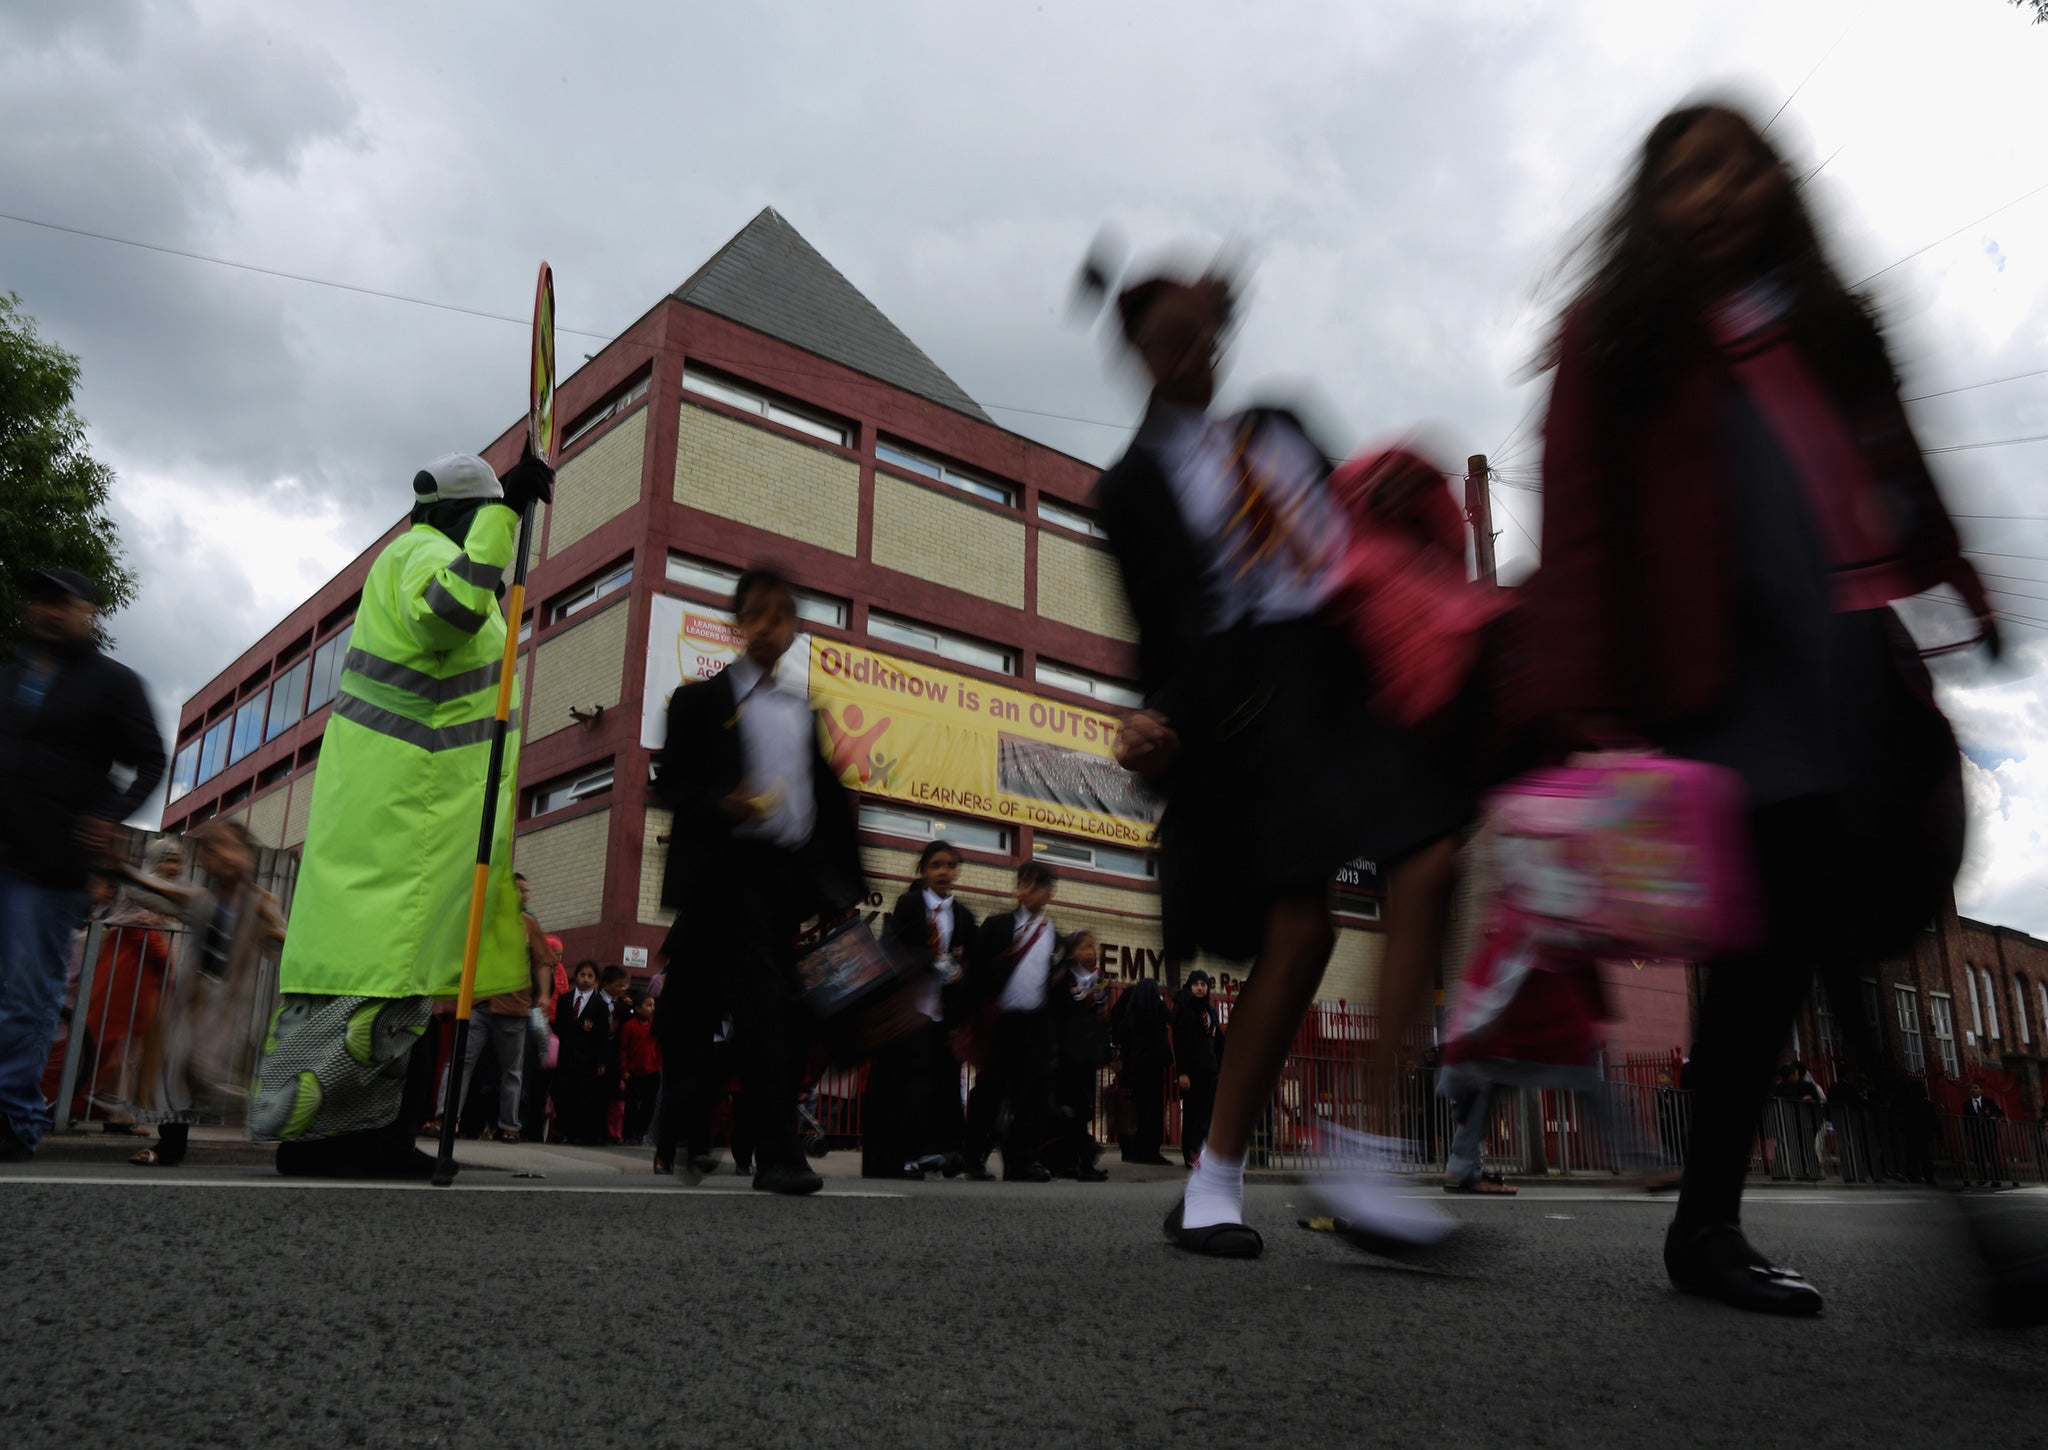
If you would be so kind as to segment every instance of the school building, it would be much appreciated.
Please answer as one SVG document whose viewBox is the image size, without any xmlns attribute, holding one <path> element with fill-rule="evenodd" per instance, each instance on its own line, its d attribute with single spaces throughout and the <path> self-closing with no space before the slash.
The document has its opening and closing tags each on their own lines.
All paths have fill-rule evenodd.
<svg viewBox="0 0 2048 1450">
<path fill-rule="evenodd" d="M 1088 499 L 1097 468 L 1002 428 L 773 209 L 762 211 L 682 284 L 560 385 L 557 500 L 539 517 L 518 692 L 524 736 L 515 852 L 538 918 L 579 957 L 647 970 L 671 920 L 659 902 L 669 820 L 649 792 L 669 692 L 733 658 L 729 592 L 741 568 L 772 558 L 799 584 L 804 630 L 787 667 L 806 671 L 844 779 L 857 786 L 872 912 L 884 911 L 911 879 L 916 851 L 939 836 L 964 852 L 963 894 L 979 915 L 1001 907 L 1018 863 L 1041 858 L 1062 871 L 1058 923 L 1095 929 L 1124 976 L 1163 971 L 1150 802 L 1108 758 L 1114 711 L 1137 703 L 1133 625 Z M 182 830 L 217 815 L 241 818 L 266 845 L 300 846 L 358 592 L 374 558 L 407 524 L 402 520 L 192 697 L 180 720 L 165 829 Z M 1358 1002 L 1366 996 L 1379 954 L 1379 879 L 1362 862 L 1339 883 L 1345 926 L 1321 996 Z M 524 419 L 492 441 L 450 439 L 504 469 L 517 457 Z M 393 503 L 409 499 L 408 479 L 391 479 Z"/>
</svg>

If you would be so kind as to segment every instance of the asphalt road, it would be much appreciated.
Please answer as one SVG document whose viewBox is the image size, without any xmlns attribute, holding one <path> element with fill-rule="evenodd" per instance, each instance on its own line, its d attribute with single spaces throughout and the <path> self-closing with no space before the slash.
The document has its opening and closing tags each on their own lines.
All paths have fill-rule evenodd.
<svg viewBox="0 0 2048 1450">
<path fill-rule="evenodd" d="M 1875 1191 L 1753 1193 L 1747 1217 L 1754 1239 L 1821 1285 L 1829 1308 L 1818 1322 L 1757 1319 L 1673 1294 L 1656 1258 L 1669 1204 L 1593 1189 L 1534 1189 L 1513 1200 L 1449 1200 L 1465 1228 L 1424 1264 L 1395 1264 L 1294 1226 L 1306 1203 L 1298 1186 L 1259 1185 L 1248 1202 L 1268 1249 L 1259 1262 L 1195 1261 L 1165 1244 L 1158 1222 L 1177 1192 L 1173 1179 L 1088 1185 L 867 1184 L 839 1177 L 808 1201 L 757 1195 L 729 1175 L 694 1190 L 635 1172 L 470 1170 L 452 1190 L 290 1185 L 251 1164 L 160 1171 L 54 1161 L 1 1169 L 0 1439 L 12 1450 L 44 1446 L 938 1446 L 1729 1445 L 1897 1447 L 2048 1444 L 2043 1333 L 1988 1330 L 1951 1197 Z M 2048 1216 L 2045 1192 L 2008 1195 L 2011 1208 Z"/>
</svg>

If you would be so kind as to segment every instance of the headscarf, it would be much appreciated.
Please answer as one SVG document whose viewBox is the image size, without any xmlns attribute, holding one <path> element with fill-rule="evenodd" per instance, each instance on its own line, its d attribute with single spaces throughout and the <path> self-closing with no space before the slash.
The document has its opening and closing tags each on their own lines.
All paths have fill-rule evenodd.
<svg viewBox="0 0 2048 1450">
<path fill-rule="evenodd" d="M 146 888 L 125 882 L 120 898 L 103 920 L 107 926 L 137 926 L 166 929 L 179 925 L 180 920 L 147 903 L 159 899 L 147 894 Z M 183 852 L 180 842 L 175 837 L 161 836 L 149 843 L 145 850 L 140 872 L 145 876 L 168 880 L 164 865 L 174 857 L 182 863 Z"/>
</svg>

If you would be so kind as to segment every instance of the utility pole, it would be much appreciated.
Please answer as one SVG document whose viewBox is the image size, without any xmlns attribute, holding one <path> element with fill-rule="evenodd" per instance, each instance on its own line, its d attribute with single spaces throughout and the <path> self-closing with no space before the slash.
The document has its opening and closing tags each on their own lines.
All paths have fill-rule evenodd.
<svg viewBox="0 0 2048 1450">
<path fill-rule="evenodd" d="M 1469 455 L 1465 487 L 1465 517 L 1472 530 L 1476 580 L 1489 587 L 1497 586 L 1495 542 L 1491 516 L 1490 471 L 1487 455 Z M 1522 1172 L 1537 1176 L 1547 1176 L 1546 1125 L 1542 1110 L 1542 1091 L 1526 1087 L 1519 1092 L 1522 1146 Z"/>
<path fill-rule="evenodd" d="M 1468 458 L 1468 471 L 1465 481 L 1465 515 L 1473 531 L 1474 555 L 1478 581 L 1490 586 L 1497 584 L 1494 538 L 1491 519 L 1488 458 L 1484 455 L 1473 455 Z"/>
</svg>

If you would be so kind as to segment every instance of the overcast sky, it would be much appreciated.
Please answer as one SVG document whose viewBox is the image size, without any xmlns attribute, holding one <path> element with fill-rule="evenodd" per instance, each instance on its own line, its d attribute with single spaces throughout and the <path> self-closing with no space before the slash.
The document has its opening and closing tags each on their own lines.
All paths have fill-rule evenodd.
<svg viewBox="0 0 2048 1450">
<path fill-rule="evenodd" d="M 674 287 L 762 205 L 773 205 L 1005 426 L 1095 461 L 1119 452 L 1140 399 L 1097 335 L 1064 312 L 1075 264 L 1106 223 L 1140 249 L 1239 243 L 1258 263 L 1231 390 L 1311 396 L 1346 445 L 1428 421 L 1446 457 L 1497 456 L 1504 573 L 1526 572 L 1540 515 L 1530 359 L 1557 299 L 1544 282 L 1660 112 L 1701 91 L 1743 98 L 1772 128 L 1811 184 L 1846 276 L 1875 279 L 1911 394 L 2048 368 L 2048 189 L 1979 221 L 2048 181 L 2048 32 L 1999 0 L 1789 4 L 1725 0 L 1411 0 L 1407 3 L 887 3 L 787 6 L 484 4 L 0 3 L 0 212 L 459 306 L 523 316 L 540 256 L 554 262 L 561 325 L 612 334 Z M 137 604 L 114 621 L 121 656 L 151 681 L 164 718 L 395 519 L 425 458 L 483 446 L 523 410 L 526 334 L 515 326 L 0 222 L 0 281 L 85 366 L 81 401 L 96 452 L 120 472 L 115 511 L 142 584 Z M 1968 754 L 1974 850 L 1958 889 L 1964 911 L 2048 935 L 2048 629 L 2014 621 L 2006 666 L 1953 668 L 1944 692 Z M 2048 443 L 1945 453 L 1933 460 L 1957 514 L 1964 532 L 2010 612 L 2048 622 Z M 1924 400 L 1913 411 L 1929 447 L 2048 434 L 2048 375 Z M 564 335 L 564 371 L 597 343 Z"/>
</svg>

